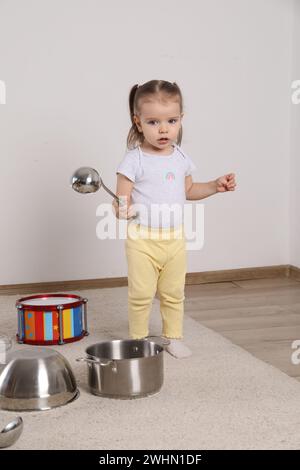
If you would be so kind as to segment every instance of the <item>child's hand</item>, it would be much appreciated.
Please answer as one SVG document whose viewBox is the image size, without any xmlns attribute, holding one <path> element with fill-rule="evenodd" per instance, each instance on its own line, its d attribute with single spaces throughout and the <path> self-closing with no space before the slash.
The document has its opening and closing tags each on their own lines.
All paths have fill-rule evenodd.
<svg viewBox="0 0 300 470">
<path fill-rule="evenodd" d="M 115 214 L 118 219 L 123 219 L 127 220 L 135 216 L 136 214 L 132 206 L 127 207 L 127 200 L 123 199 L 122 200 L 122 196 L 119 197 L 120 203 L 120 205 L 114 198 L 112 205 L 113 205 L 113 209 Z"/>
<path fill-rule="evenodd" d="M 235 175 L 234 173 L 229 173 L 231 174 L 228 174 L 218 178 L 216 181 L 216 191 L 219 192 L 234 191 L 236 186 Z"/>
</svg>

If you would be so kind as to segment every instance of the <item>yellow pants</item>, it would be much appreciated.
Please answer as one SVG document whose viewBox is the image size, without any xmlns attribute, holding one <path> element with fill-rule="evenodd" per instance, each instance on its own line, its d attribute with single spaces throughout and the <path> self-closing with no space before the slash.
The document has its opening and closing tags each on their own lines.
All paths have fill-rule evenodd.
<svg viewBox="0 0 300 470">
<path fill-rule="evenodd" d="M 127 229 L 127 238 L 125 243 L 128 268 L 128 301 L 129 331 L 131 338 L 136 339 L 143 338 L 149 334 L 148 326 L 150 313 L 154 296 L 158 291 L 163 328 L 162 335 L 169 338 L 183 338 L 184 291 L 186 270 L 186 246 L 183 225 L 178 229 L 152 229 L 129 222 Z"/>
</svg>

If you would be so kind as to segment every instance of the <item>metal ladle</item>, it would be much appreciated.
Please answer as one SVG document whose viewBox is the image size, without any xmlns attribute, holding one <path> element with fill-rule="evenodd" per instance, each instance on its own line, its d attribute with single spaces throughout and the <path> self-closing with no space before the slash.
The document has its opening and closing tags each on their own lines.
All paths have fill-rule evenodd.
<svg viewBox="0 0 300 470">
<path fill-rule="evenodd" d="M 0 433 L 0 448 L 8 447 L 15 443 L 21 434 L 23 429 L 23 421 L 21 417 L 17 417 L 5 426 Z M 12 347 L 12 342 L 10 338 L 5 334 L 0 334 L 0 357 L 1 361 L 0 366 L 0 372 L 1 374 L 1 369 L 5 367 L 6 363 L 6 352 L 8 350 Z M 5 358 L 5 362 L 3 364 L 2 361 Z"/>
<path fill-rule="evenodd" d="M 74 173 L 71 180 L 71 185 L 74 190 L 82 194 L 93 193 L 99 190 L 101 186 L 116 200 L 119 206 L 127 205 L 125 201 L 114 194 L 110 189 L 106 187 L 98 172 L 94 168 L 88 167 L 79 167 Z M 136 214 L 130 218 L 134 218 L 138 216 L 138 212 Z"/>
<path fill-rule="evenodd" d="M 20 436 L 23 430 L 23 421 L 21 417 L 17 417 L 6 425 L 2 430 L 0 433 L 0 448 L 3 448 L 8 447 L 15 443 Z"/>
</svg>

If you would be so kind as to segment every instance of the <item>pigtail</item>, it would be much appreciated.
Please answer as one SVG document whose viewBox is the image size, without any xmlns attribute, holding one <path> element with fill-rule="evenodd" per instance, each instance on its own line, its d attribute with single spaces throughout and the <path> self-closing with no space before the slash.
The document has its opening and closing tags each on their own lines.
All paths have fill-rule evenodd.
<svg viewBox="0 0 300 470">
<path fill-rule="evenodd" d="M 130 116 L 132 124 L 134 124 L 133 115 L 134 117 L 134 104 L 136 92 L 138 88 L 138 83 L 131 88 L 129 95 L 129 104 Z"/>
<path fill-rule="evenodd" d="M 127 137 L 127 149 L 131 149 L 135 147 L 136 143 L 141 143 L 141 136 L 139 131 L 134 120 L 135 108 L 136 98 L 136 94 L 139 87 L 139 86 L 140 85 L 136 84 L 131 88 L 129 95 L 129 108 L 131 123 L 132 124 Z"/>
</svg>

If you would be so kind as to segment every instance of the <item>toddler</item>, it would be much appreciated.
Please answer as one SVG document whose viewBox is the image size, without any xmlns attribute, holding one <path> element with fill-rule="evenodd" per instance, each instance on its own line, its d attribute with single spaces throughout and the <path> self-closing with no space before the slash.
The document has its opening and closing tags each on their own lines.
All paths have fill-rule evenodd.
<svg viewBox="0 0 300 470">
<path fill-rule="evenodd" d="M 140 86 L 136 85 L 132 87 L 129 97 L 129 106 L 132 125 L 127 138 L 127 150 L 123 159 L 117 169 L 117 186 L 116 193 L 122 204 L 113 203 L 116 216 L 128 220 L 127 237 L 125 243 L 128 268 L 128 308 L 129 330 L 132 339 L 141 339 L 148 336 L 149 316 L 154 296 L 158 294 L 162 319 L 162 336 L 170 341 L 165 349 L 176 358 L 183 358 L 191 355 L 191 351 L 183 342 L 184 293 L 186 269 L 186 249 L 183 220 L 183 208 L 186 200 L 199 200 L 220 192 L 233 191 L 236 185 L 235 175 L 231 173 L 206 183 L 194 183 L 191 174 L 196 168 L 194 161 L 180 148 L 182 136 L 183 100 L 180 88 L 176 83 L 160 80 L 152 80 Z"/>
</svg>

